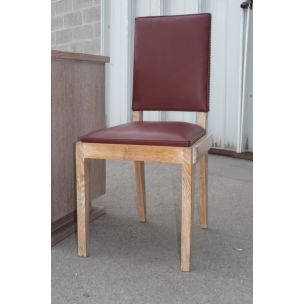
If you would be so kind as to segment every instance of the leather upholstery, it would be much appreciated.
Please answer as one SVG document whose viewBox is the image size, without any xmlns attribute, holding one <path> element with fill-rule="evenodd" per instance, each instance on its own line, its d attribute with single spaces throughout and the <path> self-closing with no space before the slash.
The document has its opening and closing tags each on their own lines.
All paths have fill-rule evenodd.
<svg viewBox="0 0 304 304">
<path fill-rule="evenodd" d="M 81 137 L 80 140 L 84 142 L 97 143 L 124 144 L 144 145 L 167 146 L 174 146 L 185 147 L 190 146 L 201 137 L 205 134 L 205 130 L 198 125 L 184 122 L 173 122 L 137 122 L 129 123 L 95 131 Z"/>
<path fill-rule="evenodd" d="M 141 17 L 135 19 L 135 44 L 134 63 L 133 96 L 132 110 L 138 110 L 190 111 L 205 112 L 209 112 L 209 83 L 211 14 L 193 14 L 193 15 Z"/>
</svg>

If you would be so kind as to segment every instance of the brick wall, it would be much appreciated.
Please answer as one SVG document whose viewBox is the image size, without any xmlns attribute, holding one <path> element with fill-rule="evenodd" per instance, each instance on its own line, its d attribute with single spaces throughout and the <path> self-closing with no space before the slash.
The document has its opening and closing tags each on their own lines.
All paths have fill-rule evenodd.
<svg viewBox="0 0 304 304">
<path fill-rule="evenodd" d="M 100 39 L 101 15 L 100 0 L 51 0 L 52 28 L 51 27 L 52 43 L 52 49 L 73 52 L 95 54 L 100 55 Z"/>
</svg>

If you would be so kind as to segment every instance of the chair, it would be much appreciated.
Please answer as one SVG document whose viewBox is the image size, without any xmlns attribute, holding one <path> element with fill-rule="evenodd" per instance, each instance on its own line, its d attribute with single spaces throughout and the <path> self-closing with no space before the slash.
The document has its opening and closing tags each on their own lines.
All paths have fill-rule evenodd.
<svg viewBox="0 0 304 304">
<path fill-rule="evenodd" d="M 181 271 L 191 271 L 192 224 L 193 220 L 193 199 L 194 171 L 195 165 L 199 163 L 200 187 L 200 209 L 199 213 L 201 228 L 207 228 L 207 166 L 208 158 L 207 153 L 211 146 L 211 136 L 207 134 L 207 113 L 209 109 L 209 79 L 211 14 L 194 14 L 192 15 L 145 17 L 135 18 L 135 42 L 133 96 L 132 106 L 133 114 L 133 122 L 92 132 L 80 138 L 76 145 L 77 216 L 78 246 L 78 256 L 88 257 L 89 251 L 89 225 L 90 203 L 89 190 L 90 160 L 94 159 L 115 160 L 130 160 L 135 162 L 135 170 L 137 190 L 137 202 L 138 214 L 140 222 L 146 222 L 146 207 L 144 162 L 155 162 L 180 164 L 182 169 L 181 241 Z M 189 111 L 198 112 L 198 124 L 168 121 L 158 122 L 143 122 L 143 111 Z"/>
</svg>

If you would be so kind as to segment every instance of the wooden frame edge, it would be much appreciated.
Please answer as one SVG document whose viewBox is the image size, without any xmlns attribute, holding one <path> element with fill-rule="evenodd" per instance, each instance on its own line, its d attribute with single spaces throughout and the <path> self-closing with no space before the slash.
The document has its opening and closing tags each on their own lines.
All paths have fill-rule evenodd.
<svg viewBox="0 0 304 304">
<path fill-rule="evenodd" d="M 67 237 L 74 233 L 77 229 L 77 214 L 76 210 L 59 219 L 55 222 L 52 224 L 51 239 L 51 246 L 53 246 L 65 239 Z M 91 222 L 98 218 L 106 213 L 105 208 L 106 207 L 92 207 L 91 211 L 90 212 L 90 222 Z"/>
<path fill-rule="evenodd" d="M 253 152 L 240 152 L 240 153 L 230 150 L 223 149 L 217 148 L 212 148 L 209 150 L 209 154 L 217 155 L 221 156 L 234 158 L 246 160 L 251 161 L 253 161 Z"/>
<path fill-rule="evenodd" d="M 84 158 L 89 159 L 123 160 L 151 162 L 169 163 L 182 164 L 184 159 L 183 155 L 185 150 L 191 149 L 193 147 L 177 147 L 161 146 L 139 145 L 118 144 L 96 143 L 77 142 L 76 148 L 80 150 Z"/>
<path fill-rule="evenodd" d="M 200 161 L 204 154 L 208 154 L 208 152 L 212 145 L 212 136 L 209 134 L 207 134 L 204 136 L 195 143 L 194 144 L 192 147 L 193 155 L 192 160 L 194 164 Z"/>
</svg>

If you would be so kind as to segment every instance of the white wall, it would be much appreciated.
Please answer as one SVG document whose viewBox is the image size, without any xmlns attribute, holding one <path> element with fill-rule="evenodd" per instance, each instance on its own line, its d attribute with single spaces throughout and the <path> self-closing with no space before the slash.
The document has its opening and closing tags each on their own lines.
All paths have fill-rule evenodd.
<svg viewBox="0 0 304 304">
<path fill-rule="evenodd" d="M 130 121 L 132 84 L 133 60 L 134 16 L 165 15 L 210 12 L 212 16 L 211 68 L 209 129 L 213 136 L 213 146 L 224 149 L 233 150 L 239 152 L 247 150 L 252 151 L 252 84 L 252 76 L 252 56 L 249 51 L 247 70 L 250 76 L 246 78 L 245 94 L 242 95 L 242 68 L 244 25 L 244 13 L 240 6 L 241 0 L 102 0 L 102 7 L 102 49 L 104 54 L 112 57 L 107 69 L 106 100 L 108 126 L 112 126 Z M 181 120 L 196 123 L 196 113 L 170 112 L 147 112 L 143 113 L 146 120 Z"/>
</svg>

